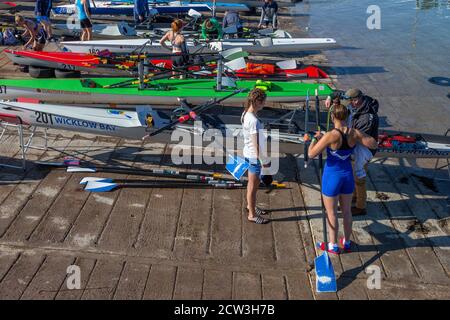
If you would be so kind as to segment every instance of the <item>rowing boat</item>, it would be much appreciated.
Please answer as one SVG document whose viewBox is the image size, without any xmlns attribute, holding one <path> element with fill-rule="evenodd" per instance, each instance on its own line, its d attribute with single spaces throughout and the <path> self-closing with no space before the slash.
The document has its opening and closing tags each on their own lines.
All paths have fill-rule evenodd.
<svg viewBox="0 0 450 320">
<path fill-rule="evenodd" d="M 245 51 L 252 54 L 292 53 L 300 51 L 316 50 L 327 49 L 336 47 L 336 40 L 329 38 L 263 38 L 259 39 L 228 39 L 220 41 L 212 41 L 208 42 L 202 41 L 187 41 L 187 46 L 190 53 L 199 52 L 209 52 L 218 51 L 241 47 Z M 158 40 L 148 39 L 123 39 L 119 40 L 102 40 L 61 42 L 65 49 L 73 52 L 92 53 L 96 53 L 107 50 L 113 53 L 119 53 L 123 54 L 138 51 L 149 53 L 168 53 L 166 49 L 161 46 Z"/>
<path fill-rule="evenodd" d="M 20 97 L 38 99 L 42 101 L 73 104 L 83 103 L 98 104 L 108 103 L 119 104 L 177 104 L 179 98 L 185 98 L 190 102 L 196 104 L 201 103 L 210 98 L 221 98 L 227 95 L 232 89 L 216 91 L 216 81 L 211 79 L 165 79 L 151 81 L 146 89 L 139 89 L 139 85 L 128 78 L 94 78 L 90 79 L 46 79 L 46 81 L 29 79 L 0 79 L 0 99 L 16 99 Z M 320 96 L 325 97 L 331 94 L 332 90 L 328 85 L 308 83 L 273 81 L 267 93 L 267 102 L 272 103 L 295 102 L 304 100 L 307 91 L 312 92 L 318 90 Z M 251 90 L 257 85 L 257 81 L 242 80 L 235 83 L 238 88 Z M 227 102 L 235 104 L 241 104 L 246 101 L 247 93 L 240 93 L 230 98 Z M 118 87 L 116 84 L 125 82 L 129 84 Z"/>
<path fill-rule="evenodd" d="M 149 106 L 136 106 L 135 110 L 109 109 L 14 102 L 0 102 L 0 120 L 7 121 L 13 117 L 19 117 L 22 123 L 36 126 L 81 132 L 139 140 L 153 132 L 165 126 L 178 116 L 173 109 L 163 108 L 153 108 Z M 379 136 L 379 147 L 376 157 L 435 158 L 450 158 L 450 137 L 426 134 L 406 133 L 395 131 L 383 130 Z M 275 151 L 274 146 L 278 145 L 280 153 L 295 154 L 302 154 L 304 150 L 304 131 L 301 127 L 303 122 L 304 112 L 296 112 L 290 115 L 290 110 L 266 108 L 260 112 L 259 117 L 266 127 L 264 133 L 271 142 L 271 150 Z M 223 145 L 242 146 L 243 141 L 242 126 L 240 122 L 240 115 L 243 108 L 218 106 L 199 115 L 206 124 L 210 123 L 215 130 L 211 131 L 203 131 L 202 146 L 211 146 L 211 137 L 218 138 L 218 129 L 223 135 Z M 173 129 L 177 129 L 192 135 L 199 133 L 199 126 L 190 121 L 178 124 L 172 129 L 163 131 L 159 134 L 150 136 L 152 142 L 191 144 L 192 139 L 172 140 Z"/>
<path fill-rule="evenodd" d="M 159 5 L 149 6 L 155 13 L 162 14 L 185 14 L 189 12 L 189 10 L 193 9 L 199 12 L 206 12 L 211 11 L 210 7 L 204 4 L 177 4 L 169 5 Z M 91 7 L 91 15 L 123 15 L 132 16 L 134 9 L 134 5 L 112 5 L 109 3 L 100 3 L 95 7 Z M 67 5 L 62 5 L 54 7 L 52 10 L 55 15 L 71 15 L 76 13 L 76 6 L 72 4 Z"/>
<path fill-rule="evenodd" d="M 109 73 L 113 74 L 119 72 L 120 68 L 99 68 L 105 58 L 100 57 L 92 54 L 64 52 L 26 51 L 17 51 L 6 49 L 4 52 L 11 61 L 19 65 L 25 65 L 43 68 L 50 68 L 64 70 L 72 70 L 101 73 Z M 237 70 L 233 73 L 240 78 L 274 78 L 279 80 L 298 79 L 307 79 L 328 78 L 328 76 L 324 71 L 317 67 L 313 66 L 298 68 L 294 60 L 293 66 L 281 68 L 277 63 L 272 64 L 266 63 L 246 62 L 246 68 Z M 153 59 L 149 61 L 158 68 L 172 69 L 172 61 L 167 59 Z M 190 71 L 197 72 L 201 70 L 200 66 L 194 66 L 189 68 Z M 208 77 L 214 77 L 214 68 L 208 68 L 211 72 L 204 74 Z M 114 59 L 106 59 L 108 63 L 113 63 Z M 127 64 L 128 68 L 136 65 Z M 118 61 L 117 65 L 123 62 Z"/>
<path fill-rule="evenodd" d="M 12 9 L 18 5 L 13 2 L 5 1 L 0 1 L 0 10 L 7 10 Z"/>
<path fill-rule="evenodd" d="M 193 1 L 187 0 L 179 1 L 157 0 L 148 0 L 149 5 L 156 4 L 160 5 L 164 4 L 168 4 L 179 5 L 181 1 L 181 5 L 194 3 L 197 4 L 201 4 L 209 6 L 211 9 L 215 5 L 216 12 L 223 12 L 229 10 L 240 12 L 246 12 L 251 11 L 247 5 L 240 3 L 235 3 L 222 1 L 218 2 L 208 1 Z M 107 1 L 109 0 L 99 1 L 97 0 L 96 3 L 109 2 L 112 4 L 118 3 L 117 4 L 133 3 L 133 0 L 119 0 Z"/>
<path fill-rule="evenodd" d="M 96 38 L 105 39 L 112 39 L 120 37 L 134 37 L 138 35 L 134 27 L 125 22 L 121 22 L 116 24 L 93 24 L 92 31 Z M 80 24 L 76 21 L 72 21 L 72 23 L 53 24 L 52 26 L 54 35 L 59 36 L 80 37 L 82 32 Z"/>
</svg>

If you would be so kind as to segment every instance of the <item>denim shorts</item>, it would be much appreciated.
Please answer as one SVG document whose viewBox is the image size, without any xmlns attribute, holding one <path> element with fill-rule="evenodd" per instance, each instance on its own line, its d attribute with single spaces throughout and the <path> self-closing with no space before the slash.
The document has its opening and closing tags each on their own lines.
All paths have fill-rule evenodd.
<svg viewBox="0 0 450 320">
<path fill-rule="evenodd" d="M 36 16 L 36 21 L 39 23 L 43 22 L 41 21 L 48 22 L 50 23 L 50 21 L 48 17 L 46 16 Z"/>
<path fill-rule="evenodd" d="M 262 167 L 260 161 L 257 159 L 253 159 L 245 158 L 245 159 L 250 165 L 248 169 L 248 172 L 256 175 L 259 177 L 261 176 L 261 171 Z"/>
</svg>

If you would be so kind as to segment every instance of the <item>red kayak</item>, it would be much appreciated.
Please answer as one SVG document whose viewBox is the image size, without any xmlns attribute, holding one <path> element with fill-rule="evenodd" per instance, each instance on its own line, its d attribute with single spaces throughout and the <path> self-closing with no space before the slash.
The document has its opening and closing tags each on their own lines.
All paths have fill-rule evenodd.
<svg viewBox="0 0 450 320">
<path fill-rule="evenodd" d="M 113 56 L 109 55 L 104 56 L 84 53 L 62 52 L 28 51 L 22 51 L 6 50 L 4 51 L 11 61 L 17 64 L 45 68 L 49 68 L 65 70 L 91 71 L 97 69 L 103 71 L 117 72 L 117 70 L 123 70 L 136 67 L 136 61 L 123 59 L 123 58 L 118 59 Z M 305 79 L 328 78 L 330 77 L 320 68 L 313 66 L 308 66 L 303 68 L 287 69 L 282 69 L 275 64 L 247 62 L 246 68 L 235 71 L 235 75 L 241 78 L 276 78 L 277 80 L 290 79 Z M 158 68 L 156 70 L 159 68 L 172 69 L 172 61 L 169 59 L 153 59 L 149 61 Z M 206 66 L 210 72 L 202 75 L 206 77 L 216 76 L 214 75 L 215 64 L 210 64 Z M 201 67 L 197 65 L 189 67 L 189 71 L 200 71 Z"/>
</svg>

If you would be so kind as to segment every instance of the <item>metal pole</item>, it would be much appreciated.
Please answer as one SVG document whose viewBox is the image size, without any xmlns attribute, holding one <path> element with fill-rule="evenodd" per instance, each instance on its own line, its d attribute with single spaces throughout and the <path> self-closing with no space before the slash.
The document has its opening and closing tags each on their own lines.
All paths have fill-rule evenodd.
<svg viewBox="0 0 450 320">
<path fill-rule="evenodd" d="M 217 62 L 217 82 L 216 89 L 217 91 L 221 91 L 222 89 L 222 82 L 223 64 L 223 59 L 221 55 L 219 53 L 219 58 Z"/>
</svg>

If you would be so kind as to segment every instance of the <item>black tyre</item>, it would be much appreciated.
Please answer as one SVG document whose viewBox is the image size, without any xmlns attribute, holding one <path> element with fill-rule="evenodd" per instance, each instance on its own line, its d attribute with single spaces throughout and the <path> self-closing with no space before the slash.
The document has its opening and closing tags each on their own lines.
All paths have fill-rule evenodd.
<svg viewBox="0 0 450 320">
<path fill-rule="evenodd" d="M 54 78 L 55 76 L 55 70 L 51 68 L 43 68 L 39 67 L 29 66 L 29 75 L 33 78 Z"/>
<path fill-rule="evenodd" d="M 80 71 L 69 70 L 55 69 L 55 74 L 56 78 L 80 78 L 81 74 Z"/>
</svg>

